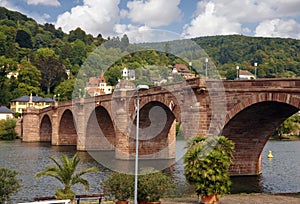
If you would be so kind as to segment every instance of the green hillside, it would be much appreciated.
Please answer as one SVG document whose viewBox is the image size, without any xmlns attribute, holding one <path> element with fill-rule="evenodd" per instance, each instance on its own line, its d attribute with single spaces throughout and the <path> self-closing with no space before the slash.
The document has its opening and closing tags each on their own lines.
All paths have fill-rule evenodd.
<svg viewBox="0 0 300 204">
<path fill-rule="evenodd" d="M 105 74 L 106 79 L 111 85 L 115 85 L 120 75 L 120 68 L 127 67 L 133 69 L 140 75 L 148 77 L 152 74 L 167 76 L 170 69 L 176 63 L 187 63 L 188 59 L 181 59 L 166 52 L 159 52 L 155 50 L 151 50 L 140 52 L 135 52 L 134 46 L 130 44 L 126 35 L 122 37 L 111 37 L 105 40 L 100 33 L 95 37 L 78 28 L 68 34 L 48 23 L 42 25 L 20 13 L 11 11 L 0 6 L 0 104 L 8 105 L 10 100 L 31 93 L 51 97 L 55 94 L 60 94 L 62 100 L 69 100 L 72 96 L 72 92 L 76 77 L 78 82 L 84 86 L 87 77 L 99 75 L 101 69 L 108 65 L 111 67 Z M 254 73 L 254 62 L 258 63 L 258 77 L 300 77 L 300 41 L 292 39 L 248 37 L 237 35 L 223 36 L 203 37 L 192 39 L 203 48 L 217 67 L 222 77 L 230 79 L 234 78 L 236 73 L 235 66 L 239 65 L 241 69 L 245 69 Z M 82 65 L 86 68 L 82 78 L 76 76 Z M 125 57 L 118 59 L 112 64 L 103 63 L 112 60 L 121 55 Z M 67 77 L 66 70 L 70 70 L 71 76 Z M 105 42 L 101 48 L 95 49 Z M 90 61 L 85 63 L 88 56 Z M 10 73 L 12 78 L 6 77 Z"/>
<path fill-rule="evenodd" d="M 249 70 L 254 74 L 254 65 L 255 61 L 259 65 L 258 72 L 258 78 L 271 77 L 300 77 L 300 41 L 295 39 L 270 38 L 256 37 L 249 37 L 238 35 L 233 35 L 231 36 L 219 36 L 195 38 L 194 40 L 212 57 L 219 70 L 225 75 L 230 76 L 231 72 L 235 72 L 235 65 L 239 65 L 243 69 Z"/>
</svg>

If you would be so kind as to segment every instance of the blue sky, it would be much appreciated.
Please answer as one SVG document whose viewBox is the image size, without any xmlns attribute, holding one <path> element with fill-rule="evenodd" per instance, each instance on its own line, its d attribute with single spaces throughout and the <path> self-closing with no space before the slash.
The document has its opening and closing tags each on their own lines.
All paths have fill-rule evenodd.
<svg viewBox="0 0 300 204">
<path fill-rule="evenodd" d="M 175 32 L 180 36 L 186 38 L 217 35 L 240 34 L 251 36 L 255 36 L 293 38 L 300 39 L 300 0 L 193 0 L 0 0 L 0 5 L 12 10 L 19 11 L 33 18 L 38 22 L 42 24 L 47 22 L 52 23 L 57 27 L 61 27 L 66 33 L 79 27 L 87 32 L 96 36 L 100 33 L 105 37 L 112 36 L 149 29 L 157 29 Z"/>
</svg>

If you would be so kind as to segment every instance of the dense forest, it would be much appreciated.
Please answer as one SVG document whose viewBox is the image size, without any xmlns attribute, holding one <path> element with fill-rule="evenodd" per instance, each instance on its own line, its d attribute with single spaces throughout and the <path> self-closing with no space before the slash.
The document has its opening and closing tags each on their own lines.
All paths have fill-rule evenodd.
<svg viewBox="0 0 300 204">
<path fill-rule="evenodd" d="M 138 80 L 149 80 L 149 77 L 166 77 L 174 64 L 183 63 L 188 66 L 190 60 L 193 62 L 193 66 L 201 68 L 196 70 L 191 67 L 191 71 L 203 74 L 205 64 L 203 60 L 196 60 L 188 58 L 194 54 L 191 49 L 178 51 L 180 57 L 169 53 L 170 46 L 175 44 L 171 42 L 163 43 L 161 50 L 156 50 L 148 44 L 149 50 L 138 50 L 135 45 L 130 43 L 127 36 L 103 38 L 101 34 L 95 37 L 78 28 L 67 33 L 49 23 L 42 25 L 20 13 L 7 10 L 0 6 L 0 104 L 8 106 L 10 100 L 31 93 L 49 97 L 59 93 L 62 101 L 71 99 L 75 82 L 84 85 L 88 77 L 101 75 L 100 70 L 106 70 L 105 75 L 107 82 L 114 86 L 121 76 L 120 70 L 125 67 L 136 70 L 136 75 L 144 77 Z M 216 66 L 222 78 L 234 79 L 236 72 L 235 68 L 238 64 L 240 68 L 254 73 L 254 62 L 258 63 L 257 72 L 258 78 L 290 77 L 300 77 L 300 41 L 295 39 L 249 37 L 238 35 L 226 36 L 200 37 L 191 40 L 203 49 L 210 58 L 210 63 Z M 179 41 L 175 43 L 179 47 L 186 47 L 190 45 L 183 41 Z"/>
</svg>

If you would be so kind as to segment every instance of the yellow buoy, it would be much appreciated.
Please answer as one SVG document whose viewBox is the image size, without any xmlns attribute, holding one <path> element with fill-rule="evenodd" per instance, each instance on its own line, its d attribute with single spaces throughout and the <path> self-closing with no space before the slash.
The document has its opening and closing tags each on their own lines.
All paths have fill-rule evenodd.
<svg viewBox="0 0 300 204">
<path fill-rule="evenodd" d="M 269 150 L 268 157 L 270 159 L 274 158 L 273 157 L 272 152 L 273 151 Z"/>
</svg>

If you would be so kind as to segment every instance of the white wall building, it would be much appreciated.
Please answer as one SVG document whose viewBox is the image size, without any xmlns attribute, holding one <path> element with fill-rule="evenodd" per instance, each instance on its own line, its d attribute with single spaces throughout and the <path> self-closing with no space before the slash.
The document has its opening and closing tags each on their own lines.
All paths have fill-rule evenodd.
<svg viewBox="0 0 300 204">
<path fill-rule="evenodd" d="M 5 120 L 9 118 L 13 118 L 13 112 L 5 106 L 0 106 L 0 120 Z"/>
</svg>

